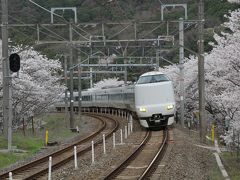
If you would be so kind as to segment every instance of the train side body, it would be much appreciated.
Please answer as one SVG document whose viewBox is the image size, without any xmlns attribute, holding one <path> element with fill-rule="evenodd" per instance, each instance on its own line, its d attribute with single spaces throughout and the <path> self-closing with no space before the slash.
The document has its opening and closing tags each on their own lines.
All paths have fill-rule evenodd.
<svg viewBox="0 0 240 180">
<path fill-rule="evenodd" d="M 132 111 L 134 108 L 134 86 L 123 86 L 119 87 L 114 87 L 103 89 L 97 89 L 91 92 L 92 97 L 91 106 L 89 106 L 89 102 L 85 101 L 82 101 L 82 107 L 100 107 L 113 108 L 128 109 Z M 83 98 L 84 96 L 85 92 L 84 94 L 83 92 Z"/>
<path fill-rule="evenodd" d="M 150 72 L 142 75 L 139 80 L 137 84 L 133 85 L 115 87 L 111 87 L 99 89 L 91 89 L 86 91 L 82 91 L 81 107 L 88 108 L 110 108 L 123 109 L 131 111 L 135 113 L 138 117 L 140 121 L 141 126 L 147 128 L 165 126 L 170 125 L 174 122 L 175 108 L 175 102 L 173 89 L 172 82 L 168 78 L 166 79 L 164 74 L 157 72 Z M 73 92 L 74 100 L 74 110 L 77 111 L 78 109 L 78 92 Z M 66 105 L 64 102 L 59 102 L 56 108 L 62 111 Z M 149 80 L 156 78 L 156 82 L 152 82 Z M 60 98 L 64 101 L 64 95 Z M 68 95 L 68 103 L 69 101 L 69 93 Z M 67 106 L 69 107 L 69 102 Z"/>
</svg>

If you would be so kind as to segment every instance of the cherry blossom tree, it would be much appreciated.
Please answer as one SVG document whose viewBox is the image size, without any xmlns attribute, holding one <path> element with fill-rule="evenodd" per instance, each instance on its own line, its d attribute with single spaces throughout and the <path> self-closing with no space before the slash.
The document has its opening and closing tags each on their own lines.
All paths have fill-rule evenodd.
<svg viewBox="0 0 240 180">
<path fill-rule="evenodd" d="M 16 125 L 25 117 L 26 118 L 38 115 L 45 112 L 49 110 L 50 106 L 59 98 L 60 94 L 64 92 L 65 86 L 61 84 L 60 79 L 60 74 L 62 70 L 60 61 L 46 58 L 48 57 L 42 55 L 33 49 L 31 49 L 24 51 L 19 54 L 21 58 L 21 68 L 18 74 L 16 73 L 12 74 L 12 97 L 13 101 L 14 121 L 13 123 Z M 17 52 L 22 48 L 17 47 L 13 48 L 13 52 Z M 0 77 L 2 80 L 2 72 Z"/>
<path fill-rule="evenodd" d="M 226 142 L 229 143 L 232 135 L 233 129 L 240 131 L 240 95 L 240 48 L 240 27 L 239 23 L 240 19 L 240 9 L 233 11 L 229 16 L 225 16 L 230 20 L 223 25 L 232 32 L 230 33 L 223 33 L 220 35 L 215 34 L 215 40 L 217 41 L 217 45 L 215 45 L 213 51 L 209 55 L 209 59 L 211 59 L 212 63 L 208 63 L 209 70 L 207 74 L 207 80 L 209 80 L 209 87 L 207 88 L 209 96 L 209 99 L 211 99 L 214 106 L 218 111 L 218 115 L 220 114 L 224 123 L 228 126 L 228 130 L 226 133 Z"/>
<path fill-rule="evenodd" d="M 206 110 L 216 118 L 218 126 L 227 127 L 229 128 L 224 130 L 226 143 L 230 143 L 233 135 L 233 129 L 236 131 L 240 131 L 240 82 L 240 24 L 239 26 L 240 18 L 240 9 L 233 11 L 228 17 L 228 22 L 224 23 L 225 28 L 229 29 L 231 33 L 225 33 L 223 32 L 219 35 L 215 34 L 214 36 L 216 44 L 211 43 L 213 50 L 209 53 L 204 55 L 205 57 L 205 79 L 206 101 Z M 190 112 L 194 109 L 198 109 L 198 93 L 197 62 L 197 58 L 193 56 L 185 59 L 184 68 L 185 98 L 187 112 Z M 178 98 L 179 80 L 179 71 L 178 66 L 174 65 L 160 70 L 168 74 L 174 82 L 176 90 L 176 95 Z"/>
<path fill-rule="evenodd" d="M 239 0 L 228 0 L 228 2 L 233 3 L 240 3 Z"/>
<path fill-rule="evenodd" d="M 120 85 L 123 85 L 124 83 L 124 81 L 119 81 L 118 78 L 107 78 L 109 79 L 104 79 L 94 84 L 94 89 L 100 89 L 104 87 L 116 87 Z"/>
</svg>

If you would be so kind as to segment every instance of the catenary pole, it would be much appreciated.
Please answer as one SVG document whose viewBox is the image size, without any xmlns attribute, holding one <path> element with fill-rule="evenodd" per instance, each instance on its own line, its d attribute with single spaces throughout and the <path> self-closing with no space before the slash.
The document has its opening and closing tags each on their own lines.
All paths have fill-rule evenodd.
<svg viewBox="0 0 240 180">
<path fill-rule="evenodd" d="M 66 127 L 68 127 L 68 122 L 67 124 L 68 120 L 68 89 L 66 89 L 65 92 L 65 99 L 64 97 L 65 101 L 65 119 Z M 66 88 L 68 86 L 68 82 L 67 67 L 67 57 L 68 56 L 64 55 L 64 75 Z"/>
<path fill-rule="evenodd" d="M 74 115 L 73 108 L 74 104 L 73 89 L 73 68 L 70 68 L 70 129 L 74 129 L 75 128 Z M 72 45 L 73 47 L 72 38 L 72 22 L 70 22 L 69 25 L 69 41 L 70 41 L 69 45 L 70 57 L 69 66 L 72 67 L 73 65 L 73 49 Z"/>
<path fill-rule="evenodd" d="M 124 83 L 126 86 L 127 82 L 127 66 L 125 66 L 124 69 Z M 123 52 L 124 62 L 124 64 L 127 64 L 125 56 L 126 58 L 127 54 L 127 49 L 125 48 Z"/>
<path fill-rule="evenodd" d="M 156 47 L 156 65 L 157 63 L 156 71 L 159 71 L 160 63 L 160 47 L 159 45 L 157 49 Z"/>
<path fill-rule="evenodd" d="M 204 40 L 203 36 L 204 24 L 204 0 L 198 0 L 198 16 L 199 20 L 198 25 L 199 34 L 198 49 L 198 78 L 199 96 L 199 109 L 200 133 L 200 137 L 202 142 L 205 142 L 206 128 L 206 123 L 205 104 L 205 87 L 204 80 L 205 82 L 204 71 L 204 55 L 203 57 L 204 49 Z"/>
<path fill-rule="evenodd" d="M 4 133 L 8 140 L 8 150 L 10 151 L 12 147 L 12 100 L 11 81 L 11 75 L 9 67 L 8 52 L 8 0 L 1 0 L 2 8 L 2 57 L 3 63 L 2 61 L 3 81 L 3 113 L 4 129 Z"/>
<path fill-rule="evenodd" d="M 91 66 L 90 69 L 90 88 L 93 88 L 93 70 Z"/>
<path fill-rule="evenodd" d="M 77 118 L 81 118 L 81 107 L 82 97 L 81 93 L 82 89 L 81 84 L 81 74 L 82 76 L 81 70 L 81 66 L 79 65 L 78 68 L 78 98 L 79 96 L 78 103 L 78 115 L 79 117 Z M 80 64 L 81 64 L 81 54 L 79 50 L 78 52 L 78 64 Z"/>
<path fill-rule="evenodd" d="M 184 127 L 184 95 L 184 67 L 183 63 L 184 57 L 184 23 L 183 18 L 179 18 L 179 50 L 179 61 L 180 77 L 180 118 L 181 126 Z"/>
</svg>

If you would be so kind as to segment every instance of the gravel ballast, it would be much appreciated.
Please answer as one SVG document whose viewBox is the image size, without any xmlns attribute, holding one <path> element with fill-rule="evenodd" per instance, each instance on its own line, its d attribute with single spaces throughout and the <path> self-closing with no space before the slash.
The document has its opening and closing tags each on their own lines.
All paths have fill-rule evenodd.
<svg viewBox="0 0 240 180">
<path fill-rule="evenodd" d="M 93 179 L 103 179 L 106 174 L 113 168 L 116 166 L 132 152 L 138 145 L 144 137 L 145 132 L 139 125 L 137 121 L 134 121 L 134 132 L 129 135 L 126 140 L 123 133 L 123 144 L 120 144 L 120 134 L 119 129 L 116 133 L 116 147 L 114 150 L 112 143 L 112 138 L 106 140 L 106 145 L 107 153 L 105 156 L 103 153 L 103 145 L 98 145 L 95 149 L 95 162 L 96 163 L 92 164 L 91 159 L 91 152 L 82 156 L 78 160 L 78 169 L 75 171 L 73 162 L 67 163 L 64 167 L 53 172 L 52 177 L 57 180 L 66 180 Z M 120 126 L 123 130 L 127 122 L 125 119 L 119 118 L 120 122 Z M 40 179 L 47 179 L 44 177 Z"/>
<path fill-rule="evenodd" d="M 215 159 L 213 155 L 212 151 L 195 145 L 199 145 L 198 133 L 192 131 L 190 132 L 186 129 L 182 129 L 177 126 L 172 129 L 169 143 L 168 148 L 165 155 L 163 159 L 156 170 L 151 179 L 174 179 L 172 180 L 181 179 L 197 179 L 199 180 L 210 179 L 211 167 L 215 165 Z M 91 164 L 91 154 L 85 156 L 81 159 L 79 159 L 79 169 L 74 170 L 73 163 L 70 163 L 65 167 L 54 172 L 53 175 L 54 179 L 75 179 L 73 180 L 82 179 L 103 179 L 104 175 L 105 175 L 129 154 L 139 143 L 143 136 L 143 130 L 135 123 L 135 130 L 133 134 L 125 141 L 125 145 L 118 145 L 116 150 L 111 148 L 111 140 L 107 142 L 107 146 L 109 147 L 107 155 L 105 157 L 102 153 L 102 146 L 96 147 L 96 161 L 94 165 Z"/>
<path fill-rule="evenodd" d="M 216 165 L 215 159 L 213 155 L 213 152 L 205 148 L 195 146 L 200 144 L 198 132 L 189 131 L 181 128 L 177 125 L 170 130 L 170 139 L 166 153 L 155 172 L 150 179 L 173 179 L 171 180 L 194 179 L 201 180 L 210 179 L 211 167 Z M 139 145 L 145 134 L 145 129 L 141 128 L 138 122 L 135 119 L 134 124 L 134 132 L 126 139 L 124 139 L 124 144 L 120 146 L 120 134 L 118 130 L 116 133 L 116 143 L 117 141 L 116 149 L 113 149 L 112 144 L 112 138 L 106 140 L 107 155 L 103 155 L 103 149 L 102 145 L 95 146 L 95 163 L 91 164 L 91 154 L 89 153 L 78 158 L 78 169 L 75 171 L 73 161 L 68 163 L 63 167 L 54 171 L 52 174 L 52 179 L 57 180 L 61 180 L 98 179 L 103 179 L 105 175 L 121 162 L 124 159 Z M 80 127 L 80 136 L 91 132 L 97 124 L 95 122 L 88 119 L 88 123 Z M 29 159 L 34 159 L 46 153 L 46 151 L 52 151 L 58 147 L 53 147 L 40 153 Z M 120 120 L 120 126 L 123 130 L 127 122 L 124 118 Z M 71 141 L 75 140 L 76 137 L 61 142 L 62 145 Z M 47 179 L 47 174 L 46 176 L 39 179 Z M 16 166 L 24 162 L 15 163 Z"/>
<path fill-rule="evenodd" d="M 156 172 L 158 175 L 154 175 L 152 179 L 171 179 L 175 180 L 190 179 L 194 179 L 201 180 L 210 179 L 211 167 L 215 165 L 215 159 L 211 150 L 196 146 L 199 142 L 199 136 L 198 132 L 190 131 L 190 132 L 186 129 L 182 129 L 177 126 L 172 130 L 173 141 L 170 141 L 167 152 L 159 166 Z"/>
</svg>

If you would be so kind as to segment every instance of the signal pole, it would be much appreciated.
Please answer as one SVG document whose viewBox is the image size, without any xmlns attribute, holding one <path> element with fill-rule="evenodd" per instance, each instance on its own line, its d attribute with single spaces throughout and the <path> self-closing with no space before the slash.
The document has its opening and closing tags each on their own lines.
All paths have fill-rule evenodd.
<svg viewBox="0 0 240 180">
<path fill-rule="evenodd" d="M 4 135 L 7 137 L 8 141 L 8 151 L 10 151 L 12 147 L 12 117 L 12 103 L 11 80 L 11 75 L 9 66 L 8 53 L 8 0 L 1 0 L 2 8 L 2 57 L 3 63 L 2 61 L 3 81 L 3 111 L 4 131 Z"/>
<path fill-rule="evenodd" d="M 203 57 L 204 49 L 204 41 L 203 37 L 204 23 L 204 0 L 199 0 L 198 5 L 198 16 L 199 20 L 198 25 L 199 34 L 198 49 L 198 78 L 199 96 L 199 109 L 200 117 L 199 115 L 200 127 L 200 136 L 201 140 L 204 144 L 205 141 L 206 129 L 206 123 L 205 104 L 205 87 L 204 80 L 205 82 L 204 71 L 204 55 Z"/>
</svg>

